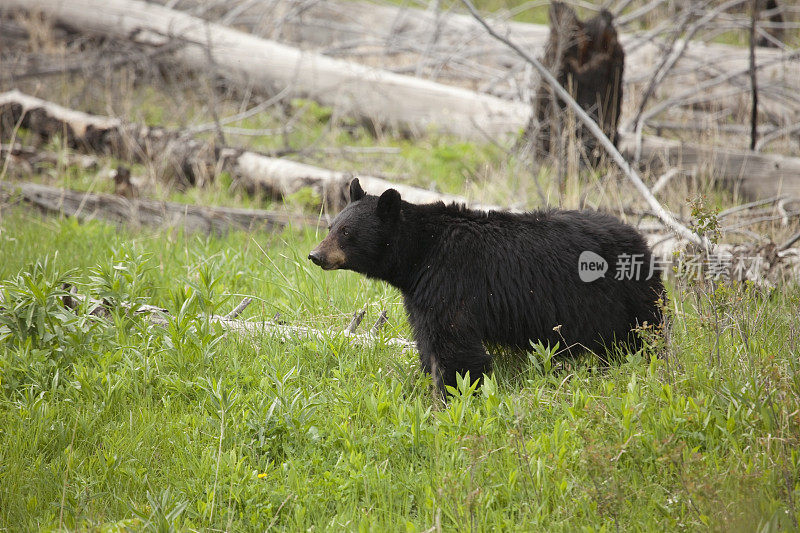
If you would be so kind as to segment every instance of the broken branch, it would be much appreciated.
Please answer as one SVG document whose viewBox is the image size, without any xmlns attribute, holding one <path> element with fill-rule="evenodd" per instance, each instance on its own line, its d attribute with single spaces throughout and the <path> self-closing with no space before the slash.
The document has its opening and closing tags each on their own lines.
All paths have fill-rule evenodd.
<svg viewBox="0 0 800 533">
<path fill-rule="evenodd" d="M 602 130 L 577 103 L 544 66 L 535 58 L 511 41 L 495 32 L 491 26 L 480 16 L 470 0 L 462 0 L 470 12 L 483 27 L 495 38 L 506 44 L 535 68 L 563 102 L 568 105 L 578 118 L 599 142 L 630 180 L 662 222 L 679 236 L 691 242 L 704 247 L 709 247 L 708 241 L 690 230 L 681 224 L 668 213 L 653 195 L 636 172 L 629 164 Z"/>
</svg>

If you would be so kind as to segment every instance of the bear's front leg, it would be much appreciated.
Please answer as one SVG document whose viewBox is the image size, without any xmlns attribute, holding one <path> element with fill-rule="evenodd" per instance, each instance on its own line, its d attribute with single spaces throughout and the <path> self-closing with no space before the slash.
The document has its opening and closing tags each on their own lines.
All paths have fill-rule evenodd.
<svg viewBox="0 0 800 533">
<path fill-rule="evenodd" d="M 418 335 L 417 341 L 421 364 L 424 370 L 431 374 L 439 392 L 446 398 L 446 386 L 457 387 L 457 374 L 465 375 L 468 371 L 472 383 L 476 380 L 482 381 L 483 375 L 491 372 L 491 358 L 487 353 L 479 339 L 466 336 L 460 338 L 448 335 Z"/>
</svg>

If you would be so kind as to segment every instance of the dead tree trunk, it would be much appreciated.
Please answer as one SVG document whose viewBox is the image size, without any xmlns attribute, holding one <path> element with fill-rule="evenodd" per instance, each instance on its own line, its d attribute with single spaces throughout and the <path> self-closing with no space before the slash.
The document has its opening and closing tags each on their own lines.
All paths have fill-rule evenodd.
<svg viewBox="0 0 800 533">
<path fill-rule="evenodd" d="M 567 88 L 575 100 L 598 124 L 606 135 L 617 145 L 619 136 L 617 130 L 623 93 L 622 84 L 625 55 L 614 28 L 612 15 L 606 9 L 585 22 L 580 21 L 573 9 L 559 2 L 552 2 L 550 10 L 550 36 L 545 50 L 544 63 L 563 87 Z M 538 156 L 551 154 L 555 135 L 564 130 L 565 124 L 566 106 L 555 98 L 550 87 L 543 83 L 537 92 L 535 104 L 535 114 L 538 124 L 531 122 L 526 132 L 533 141 Z M 578 126 L 575 139 L 580 142 L 589 162 L 596 165 L 601 153 L 595 139 L 582 126 Z"/>
</svg>

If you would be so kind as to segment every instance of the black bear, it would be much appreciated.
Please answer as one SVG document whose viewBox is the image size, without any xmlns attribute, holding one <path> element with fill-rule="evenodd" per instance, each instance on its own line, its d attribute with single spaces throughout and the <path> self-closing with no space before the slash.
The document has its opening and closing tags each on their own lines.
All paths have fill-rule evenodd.
<svg viewBox="0 0 800 533">
<path fill-rule="evenodd" d="M 479 379 L 491 369 L 491 359 L 483 345 L 500 345 L 529 350 L 532 341 L 566 346 L 571 352 L 590 350 L 601 353 L 614 345 L 636 350 L 641 344 L 636 327 L 660 324 L 663 287 L 659 274 L 652 275 L 650 250 L 637 230 L 604 213 L 585 211 L 536 211 L 523 214 L 475 211 L 460 205 L 438 203 L 418 205 L 403 201 L 395 189 L 386 190 L 380 197 L 365 194 L 356 178 L 350 183 L 350 203 L 335 217 L 324 240 L 309 255 L 309 259 L 325 270 L 348 269 L 389 283 L 401 290 L 424 370 L 432 374 L 440 390 L 456 385 L 456 373 L 469 373 L 471 379 Z M 608 267 L 620 264 L 636 267 L 615 272 Z"/>
</svg>

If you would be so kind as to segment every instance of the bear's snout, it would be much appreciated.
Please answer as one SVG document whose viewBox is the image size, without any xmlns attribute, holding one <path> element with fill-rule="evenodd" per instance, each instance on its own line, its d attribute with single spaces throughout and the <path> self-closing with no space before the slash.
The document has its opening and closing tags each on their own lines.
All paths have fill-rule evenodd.
<svg viewBox="0 0 800 533">
<path fill-rule="evenodd" d="M 316 265 L 325 270 L 330 270 L 342 268 L 346 262 L 346 258 L 344 253 L 338 245 L 329 238 L 327 238 L 309 253 L 308 258 Z"/>
<path fill-rule="evenodd" d="M 321 255 L 319 251 L 315 249 L 310 252 L 308 256 L 308 259 L 312 261 L 314 264 L 318 266 L 322 266 L 322 259 Z"/>
</svg>

